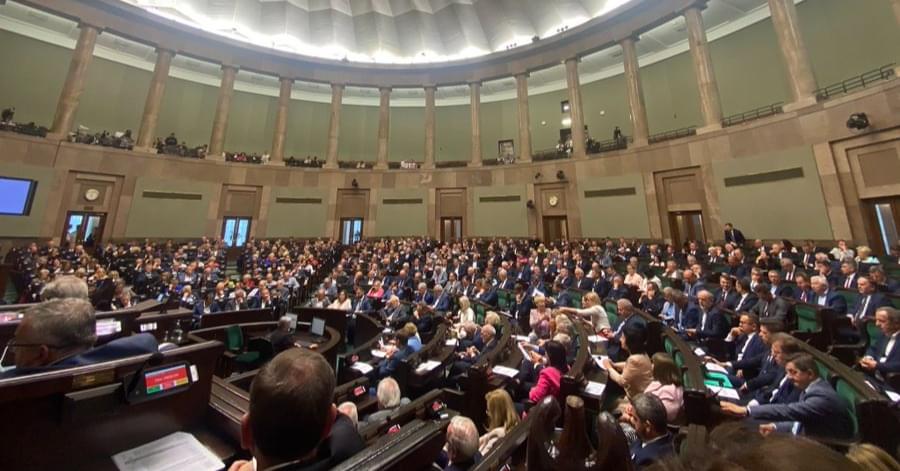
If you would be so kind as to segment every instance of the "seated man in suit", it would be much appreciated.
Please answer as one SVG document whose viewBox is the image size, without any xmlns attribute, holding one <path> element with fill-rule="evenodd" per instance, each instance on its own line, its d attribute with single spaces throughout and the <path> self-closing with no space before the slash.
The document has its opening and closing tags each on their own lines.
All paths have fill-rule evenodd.
<svg viewBox="0 0 900 471">
<path fill-rule="evenodd" d="M 635 314 L 633 304 L 627 299 L 619 299 L 617 302 L 617 312 L 618 320 L 616 325 L 612 326 L 614 328 L 607 333 L 601 332 L 600 334 L 609 338 L 607 354 L 613 361 L 625 361 L 628 354 L 621 346 L 621 338 L 624 334 L 625 330 L 636 324 L 644 326 L 645 322 L 640 316 Z"/>
<path fill-rule="evenodd" d="M 661 400 L 656 395 L 639 393 L 632 397 L 623 417 L 631 424 L 639 440 L 634 442 L 631 446 L 631 458 L 636 469 L 640 470 L 651 465 L 657 461 L 675 454 L 674 443 L 674 438 L 668 429 L 666 410 Z"/>
<path fill-rule="evenodd" d="M 789 282 L 796 282 L 796 276 L 803 271 L 797 268 L 793 259 L 789 257 L 785 257 L 780 260 L 781 268 L 781 276 L 784 281 Z"/>
<path fill-rule="evenodd" d="M 845 315 L 847 312 L 847 304 L 845 299 L 831 288 L 826 277 L 821 275 L 811 277 L 811 283 L 813 294 L 813 298 L 810 303 L 831 309 L 837 315 Z"/>
<path fill-rule="evenodd" d="M 93 347 L 97 339 L 96 330 L 96 321 L 94 309 L 86 299 L 64 298 L 43 302 L 25 310 L 13 338 L 7 346 L 15 354 L 15 368 L 4 373 L 0 378 L 19 376 L 52 370 L 88 365 L 157 352 L 158 344 L 154 337 L 147 333 L 118 338 L 98 347 Z"/>
<path fill-rule="evenodd" d="M 733 310 L 739 300 L 740 296 L 734 288 L 734 278 L 723 273 L 720 277 L 719 289 L 715 293 L 714 303 L 716 307 Z"/>
<path fill-rule="evenodd" d="M 738 327 L 733 328 L 728 336 L 735 340 L 732 342 L 734 349 L 732 357 L 737 363 L 746 358 L 753 358 L 766 353 L 767 346 L 758 333 L 760 329 L 759 319 L 755 314 L 749 313 L 745 313 L 740 316 Z"/>
<path fill-rule="evenodd" d="M 741 231 L 737 229 L 730 223 L 726 223 L 724 227 L 724 231 L 725 239 L 726 243 L 731 243 L 739 247 L 744 245 L 746 241 L 744 236 Z"/>
<path fill-rule="evenodd" d="M 483 355 L 494 349 L 498 343 L 496 339 L 496 329 L 491 324 L 486 324 L 480 328 L 481 349 L 475 344 L 468 347 L 463 351 L 457 353 L 458 359 L 452 364 L 450 375 L 451 378 L 456 378 L 461 375 L 481 359 Z"/>
<path fill-rule="evenodd" d="M 433 300 L 429 307 L 436 315 L 443 316 L 450 310 L 450 298 L 444 291 L 443 286 L 436 284 L 433 290 L 434 293 Z"/>
<path fill-rule="evenodd" d="M 876 285 L 876 291 L 883 293 L 900 294 L 900 281 L 888 279 L 884 269 L 879 265 L 871 266 L 868 273 L 870 280 Z"/>
<path fill-rule="evenodd" d="M 774 296 L 781 297 L 785 297 L 789 298 L 793 296 L 793 288 L 784 284 L 782 278 L 781 272 L 777 270 L 769 270 L 767 275 L 770 285 L 770 290 Z"/>
<path fill-rule="evenodd" d="M 227 302 L 225 310 L 228 311 L 234 311 L 245 310 L 250 308 L 248 302 L 246 298 L 246 292 L 242 289 L 236 289 L 233 294 L 234 294 L 233 298 Z"/>
<path fill-rule="evenodd" d="M 277 354 L 294 346 L 293 336 L 291 330 L 292 318 L 284 316 L 279 319 L 277 329 L 268 334 L 268 338 L 273 348 L 274 353 Z"/>
<path fill-rule="evenodd" d="M 316 469 L 330 469 L 362 450 L 365 445 L 349 417 L 339 413 L 332 401 L 336 382 L 334 371 L 320 354 L 304 349 L 288 349 L 262 367 L 252 383 L 248 411 L 241 420 L 241 445 L 252 453 L 254 461 L 237 460 L 231 467 L 230 471 L 245 471 L 264 470 L 273 468 L 297 470 Z"/>
<path fill-rule="evenodd" d="M 418 284 L 417 290 L 414 297 L 413 302 L 417 304 L 419 303 L 432 304 L 434 297 L 428 290 L 427 284 L 423 282 Z"/>
<path fill-rule="evenodd" d="M 780 296 L 778 297 L 773 296 L 772 291 L 766 283 L 761 283 L 756 286 L 757 303 L 749 310 L 761 319 L 775 319 L 786 325 L 789 321 L 788 317 L 790 310 L 790 305 L 788 301 Z"/>
<path fill-rule="evenodd" d="M 371 384 L 377 383 L 381 379 L 393 375 L 396 370 L 400 367 L 401 363 L 414 353 L 413 349 L 408 344 L 408 338 L 403 330 L 398 331 L 393 345 L 389 345 L 385 350 L 385 358 L 371 371 L 367 374 Z"/>
<path fill-rule="evenodd" d="M 797 301 L 808 303 L 812 301 L 814 293 L 812 291 L 810 281 L 810 276 L 805 273 L 798 273 L 795 278 L 796 287 L 793 291 L 793 299 Z"/>
<path fill-rule="evenodd" d="M 853 306 L 850 307 L 847 314 L 850 324 L 842 326 L 837 329 L 838 343 L 848 344 L 855 343 L 860 340 L 860 336 L 859 329 L 863 328 L 866 320 L 874 319 L 876 311 L 880 308 L 890 306 L 891 304 L 890 300 L 881 293 L 877 292 L 874 284 L 868 276 L 859 276 L 857 279 L 857 290 L 859 294 Z"/>
<path fill-rule="evenodd" d="M 843 439 L 853 438 L 853 422 L 846 403 L 835 391 L 825 378 L 821 378 L 814 358 L 810 354 L 802 353 L 790 357 L 785 364 L 786 374 L 796 388 L 802 391 L 798 401 L 787 404 L 773 404 L 753 405 L 745 407 L 725 402 L 721 403 L 722 410 L 738 417 L 746 417 L 763 422 L 759 427 L 761 433 L 767 435 L 776 432 L 795 434 L 803 433 L 810 436 Z"/>
<path fill-rule="evenodd" d="M 364 418 L 364 423 L 369 424 L 378 423 L 386 419 L 398 408 L 409 403 L 410 399 L 402 397 L 399 385 L 396 380 L 390 377 L 386 377 L 378 383 L 376 395 L 378 410 Z"/>
<path fill-rule="evenodd" d="M 446 452 L 447 464 L 442 468 L 446 471 L 465 471 L 472 468 L 480 462 L 482 457 L 478 450 L 479 446 L 479 437 L 477 428 L 472 420 L 463 416 L 457 416 L 452 418 L 447 428 L 446 437 Z M 439 462 L 443 460 L 439 458 Z"/>
<path fill-rule="evenodd" d="M 673 311 L 673 316 L 671 320 L 667 319 L 667 322 L 671 321 L 671 327 L 678 332 L 683 334 L 688 329 L 695 329 L 699 323 L 700 319 L 700 310 L 696 303 L 692 302 L 687 294 L 677 290 L 673 290 L 672 295 L 674 304 Z"/>
<path fill-rule="evenodd" d="M 889 374 L 900 373 L 900 346 L 898 340 L 900 336 L 900 311 L 892 307 L 881 307 L 876 311 L 875 320 L 876 324 L 882 332 L 880 339 L 872 344 L 867 351 L 866 356 L 859 361 L 860 367 L 870 374 L 884 381 Z"/>
<path fill-rule="evenodd" d="M 783 326 L 778 321 L 771 320 L 759 321 L 758 331 L 756 336 L 762 344 L 762 348 L 751 351 L 745 349 L 739 359 L 733 361 L 723 362 L 710 356 L 704 357 L 704 362 L 717 364 L 728 369 L 732 384 L 738 387 L 751 382 L 760 377 L 758 384 L 753 384 L 754 388 L 770 383 L 774 380 L 774 376 L 777 366 L 771 352 L 771 345 L 777 334 L 783 330 Z M 750 390 L 751 384 L 742 390 L 746 392 Z M 751 320 L 755 316 L 747 313 Z M 742 328 L 747 326 L 742 324 Z M 743 349 L 744 345 L 739 348 Z"/>
<path fill-rule="evenodd" d="M 700 321 L 696 328 L 686 329 L 685 332 L 690 339 L 701 341 L 708 339 L 724 339 L 727 335 L 730 329 L 726 317 L 716 308 L 715 301 L 715 297 L 709 291 L 703 290 L 698 295 L 698 299 L 700 310 Z"/>
<path fill-rule="evenodd" d="M 385 306 L 382 310 L 381 315 L 385 322 L 396 328 L 403 325 L 410 320 L 410 315 L 407 308 L 401 304 L 399 296 L 392 295 Z"/>
<path fill-rule="evenodd" d="M 627 298 L 629 291 L 628 286 L 624 284 L 624 278 L 620 275 L 615 275 L 612 280 L 612 284 L 607 294 L 607 298 L 611 299 L 616 300 Z"/>
<path fill-rule="evenodd" d="M 757 303 L 758 299 L 753 289 L 751 289 L 751 281 L 745 278 L 736 280 L 735 285 L 735 289 L 740 296 L 733 310 L 737 313 L 748 311 Z"/>
<path fill-rule="evenodd" d="M 584 271 L 580 268 L 575 268 L 575 278 L 573 283 L 571 287 L 580 290 L 585 291 L 590 291 L 593 287 L 593 280 L 584 276 Z"/>
<path fill-rule="evenodd" d="M 841 288 L 852 290 L 856 288 L 859 275 L 857 272 L 857 263 L 851 259 L 841 261 L 840 269 L 841 273 L 839 284 Z"/>
</svg>

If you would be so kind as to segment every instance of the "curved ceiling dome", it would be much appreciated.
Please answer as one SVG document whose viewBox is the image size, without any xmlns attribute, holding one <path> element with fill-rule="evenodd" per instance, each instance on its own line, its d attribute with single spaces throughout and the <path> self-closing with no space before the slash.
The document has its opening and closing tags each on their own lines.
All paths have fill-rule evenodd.
<svg viewBox="0 0 900 471">
<path fill-rule="evenodd" d="M 533 37 L 546 38 L 600 16 L 631 0 L 121 0 L 168 18 L 211 32 L 263 46 L 304 55 L 357 62 L 400 63 L 421 63 L 446 61 L 480 56 L 532 43 Z"/>
</svg>

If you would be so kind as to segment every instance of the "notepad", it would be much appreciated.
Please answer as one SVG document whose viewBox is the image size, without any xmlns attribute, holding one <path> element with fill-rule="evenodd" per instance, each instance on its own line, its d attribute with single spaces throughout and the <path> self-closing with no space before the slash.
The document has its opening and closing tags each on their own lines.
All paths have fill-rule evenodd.
<svg viewBox="0 0 900 471">
<path fill-rule="evenodd" d="M 515 335 L 516 341 L 521 342 L 530 342 L 530 340 L 529 336 L 517 335 L 516 337 Z"/>
<path fill-rule="evenodd" d="M 386 353 L 384 351 L 376 349 L 372 349 L 370 354 L 374 357 L 379 358 L 384 358 L 386 357 Z"/>
<path fill-rule="evenodd" d="M 441 364 L 441 362 L 433 360 L 429 360 L 417 366 L 416 371 L 420 373 L 428 372 L 433 370 Z"/>
<path fill-rule="evenodd" d="M 593 396 L 598 397 L 602 396 L 606 386 L 604 383 L 601 383 L 592 381 L 588 381 L 588 382 L 584 389 L 584 393 Z"/>
<path fill-rule="evenodd" d="M 454 347 L 458 345 L 458 340 L 456 339 L 449 339 L 445 341 L 445 345 L 448 346 L 452 346 Z"/>
<path fill-rule="evenodd" d="M 707 370 L 707 371 L 718 372 L 725 374 L 728 374 L 728 370 L 726 368 L 714 363 L 706 363 L 705 366 Z"/>
<path fill-rule="evenodd" d="M 508 367 L 500 365 L 496 365 L 498 366 L 494 366 L 492 370 L 494 374 L 505 376 L 511 378 L 513 378 L 518 375 L 519 371 L 513 368 Z"/>
<path fill-rule="evenodd" d="M 603 343 L 608 342 L 608 338 L 598 335 L 592 335 L 588 337 L 589 342 L 592 343 Z"/>
<path fill-rule="evenodd" d="M 605 355 L 593 355 L 595 362 L 601 369 L 606 370 L 606 368 L 604 365 L 604 360 L 608 359 L 609 357 Z"/>
<path fill-rule="evenodd" d="M 726 399 L 739 400 L 740 398 L 738 391 L 734 389 L 709 385 L 707 385 L 708 389 L 715 395 L 719 398 Z"/>
<path fill-rule="evenodd" d="M 356 362 L 350 367 L 353 369 L 363 374 L 367 374 L 372 371 L 374 367 L 364 362 Z"/>
<path fill-rule="evenodd" d="M 702 357 L 706 356 L 706 352 L 701 348 L 697 347 L 699 348 L 695 348 L 694 353 L 698 356 Z"/>
<path fill-rule="evenodd" d="M 226 465 L 221 461 L 191 434 L 184 432 L 176 432 L 162 438 L 116 454 L 112 458 L 117 468 L 121 471 L 172 471 L 188 469 L 195 471 L 214 471 L 223 470 Z"/>
<path fill-rule="evenodd" d="M 885 390 L 885 393 L 892 402 L 900 402 L 900 394 L 893 392 L 894 391 Z"/>
</svg>

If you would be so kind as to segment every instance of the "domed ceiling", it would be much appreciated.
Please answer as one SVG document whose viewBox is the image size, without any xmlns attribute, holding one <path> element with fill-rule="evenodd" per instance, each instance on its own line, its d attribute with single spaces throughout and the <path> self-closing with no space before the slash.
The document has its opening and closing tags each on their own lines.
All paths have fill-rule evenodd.
<svg viewBox="0 0 900 471">
<path fill-rule="evenodd" d="M 546 38 L 605 14 L 632 0 L 121 0 L 168 18 L 211 32 L 262 46 L 309 56 L 360 62 L 399 63 L 430 63 L 480 56 L 528 44 L 535 38 Z"/>
</svg>

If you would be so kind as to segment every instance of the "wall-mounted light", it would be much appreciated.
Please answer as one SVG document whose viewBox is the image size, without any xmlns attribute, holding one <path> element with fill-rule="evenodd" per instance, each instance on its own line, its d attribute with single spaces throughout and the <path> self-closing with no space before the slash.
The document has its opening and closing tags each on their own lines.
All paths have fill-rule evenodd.
<svg viewBox="0 0 900 471">
<path fill-rule="evenodd" d="M 870 122 L 866 114 L 867 113 L 853 113 L 849 118 L 846 124 L 847 128 L 854 130 L 864 130 L 870 126 Z"/>
<path fill-rule="evenodd" d="M 526 204 L 526 207 L 529 209 L 535 209 L 535 205 L 533 200 L 528 200 Z"/>
<path fill-rule="evenodd" d="M 559 170 L 556 174 L 557 179 L 560 180 L 564 180 L 567 178 L 562 170 Z"/>
<path fill-rule="evenodd" d="M 543 173 L 539 172 L 535 174 L 534 177 L 535 180 L 540 180 L 542 178 L 542 174 Z"/>
<path fill-rule="evenodd" d="M 357 180 L 354 178 L 351 183 L 351 186 L 356 189 L 357 188 L 359 188 L 359 184 Z"/>
</svg>

